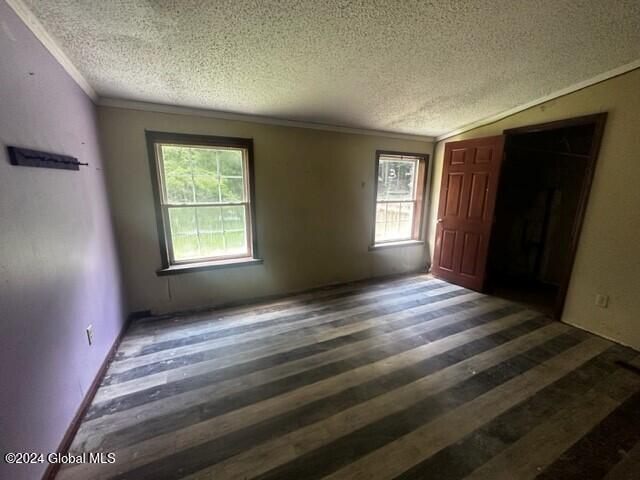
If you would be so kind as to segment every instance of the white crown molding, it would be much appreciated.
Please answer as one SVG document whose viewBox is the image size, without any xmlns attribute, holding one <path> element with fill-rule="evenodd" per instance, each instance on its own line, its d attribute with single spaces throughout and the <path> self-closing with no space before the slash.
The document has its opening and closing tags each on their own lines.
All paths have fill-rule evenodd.
<svg viewBox="0 0 640 480">
<path fill-rule="evenodd" d="M 199 116 L 219 119 L 257 123 L 337 132 L 342 133 L 375 136 L 424 142 L 434 142 L 434 137 L 411 134 L 364 129 L 315 123 L 281 119 L 276 118 L 211 110 L 192 107 L 187 107 L 113 98 L 100 97 L 97 105 L 109 107 L 173 114 Z"/>
<path fill-rule="evenodd" d="M 6 0 L 7 4 L 12 8 L 17 15 L 52 55 L 69 75 L 88 96 L 95 102 L 98 98 L 97 93 L 72 62 L 55 40 L 46 30 L 40 22 L 24 3 L 22 0 Z"/>
<path fill-rule="evenodd" d="M 636 61 L 626 64 L 570 86 L 554 92 L 545 96 L 491 116 L 470 123 L 444 134 L 434 137 L 438 142 L 451 137 L 495 122 L 525 110 L 596 84 L 631 71 L 640 68 L 640 59 Z"/>
</svg>

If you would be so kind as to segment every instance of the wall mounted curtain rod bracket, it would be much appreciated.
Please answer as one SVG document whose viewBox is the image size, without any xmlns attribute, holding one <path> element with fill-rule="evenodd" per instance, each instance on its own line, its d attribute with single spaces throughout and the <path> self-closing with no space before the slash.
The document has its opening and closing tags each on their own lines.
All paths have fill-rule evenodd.
<svg viewBox="0 0 640 480">
<path fill-rule="evenodd" d="M 79 162 L 77 158 L 69 156 L 9 146 L 8 151 L 11 165 L 49 168 L 71 170 L 79 170 L 79 166 L 88 166 L 88 163 Z"/>
</svg>

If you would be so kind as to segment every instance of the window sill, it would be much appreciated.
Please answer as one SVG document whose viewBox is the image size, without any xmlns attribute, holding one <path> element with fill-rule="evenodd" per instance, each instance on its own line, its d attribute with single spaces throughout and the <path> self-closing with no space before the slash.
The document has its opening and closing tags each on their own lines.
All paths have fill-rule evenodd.
<svg viewBox="0 0 640 480">
<path fill-rule="evenodd" d="M 264 260 L 255 258 L 235 258 L 225 260 L 193 263 L 174 265 L 169 267 L 157 270 L 157 275 L 160 276 L 174 275 L 186 273 L 191 273 L 210 270 L 248 266 L 262 264 Z"/>
<path fill-rule="evenodd" d="M 383 243 L 376 244 L 369 247 L 369 251 L 371 251 L 389 248 L 398 247 L 415 246 L 420 245 L 424 245 L 425 242 L 421 240 L 410 240 L 406 241 L 402 241 Z"/>
</svg>

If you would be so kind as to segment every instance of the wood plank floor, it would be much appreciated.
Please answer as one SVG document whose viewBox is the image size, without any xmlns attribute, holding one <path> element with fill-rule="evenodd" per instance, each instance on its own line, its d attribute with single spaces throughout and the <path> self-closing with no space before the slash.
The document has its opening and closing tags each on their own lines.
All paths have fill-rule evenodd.
<svg viewBox="0 0 640 480">
<path fill-rule="evenodd" d="M 130 327 L 72 444 L 71 452 L 114 452 L 116 463 L 68 465 L 59 470 L 58 479 L 338 479 L 606 479 L 640 478 L 640 375 L 627 365 L 640 367 L 640 354 L 546 317 L 517 304 L 473 292 L 421 274 L 374 283 L 364 282 L 333 287 L 253 306 L 140 321 Z"/>
</svg>

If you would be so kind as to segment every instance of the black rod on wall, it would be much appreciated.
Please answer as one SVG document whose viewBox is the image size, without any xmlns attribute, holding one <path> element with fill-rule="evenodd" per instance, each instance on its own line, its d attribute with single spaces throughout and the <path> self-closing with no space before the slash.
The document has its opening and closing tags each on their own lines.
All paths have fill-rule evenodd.
<svg viewBox="0 0 640 480">
<path fill-rule="evenodd" d="M 18 166 L 25 166 L 73 170 L 79 170 L 79 166 L 88 166 L 88 163 L 79 162 L 77 158 L 69 156 L 33 150 L 11 146 L 7 147 L 11 164 Z"/>
</svg>

